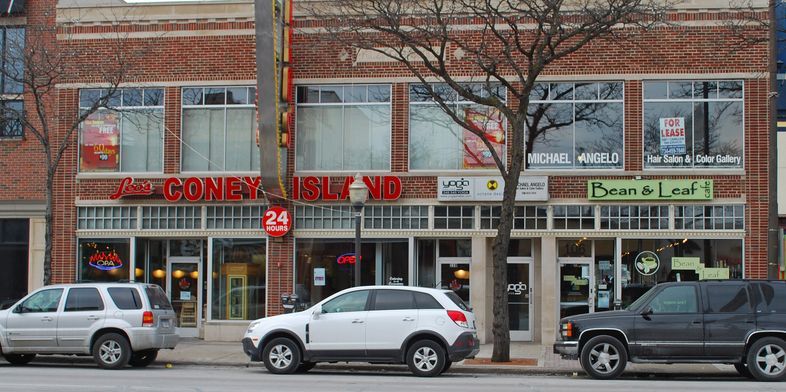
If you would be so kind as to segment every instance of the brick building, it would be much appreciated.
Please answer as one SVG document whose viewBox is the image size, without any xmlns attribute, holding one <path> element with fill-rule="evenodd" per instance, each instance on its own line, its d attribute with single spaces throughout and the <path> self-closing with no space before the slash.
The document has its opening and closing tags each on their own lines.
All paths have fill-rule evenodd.
<svg viewBox="0 0 786 392">
<path fill-rule="evenodd" d="M 250 319 L 281 313 L 280 294 L 295 292 L 305 303 L 314 303 L 352 284 L 353 222 L 344 188 L 357 171 L 366 176 L 373 194 L 363 213 L 362 283 L 418 285 L 451 288 L 475 308 L 482 341 L 491 339 L 491 241 L 498 216 L 498 173 L 471 148 L 471 138 L 464 135 L 430 102 L 419 97 L 417 81 L 398 64 L 326 43 L 318 24 L 297 12 L 292 50 L 295 77 L 293 141 L 285 155 L 293 230 L 282 238 L 266 238 L 260 227 L 266 202 L 258 191 L 259 153 L 254 144 L 256 79 L 252 1 L 128 4 L 118 0 L 59 1 L 56 10 L 60 47 L 80 49 L 71 75 L 58 86 L 58 111 L 77 114 L 82 101 L 100 92 L 94 76 L 79 73 L 79 64 L 112 61 L 109 44 L 121 39 L 137 59 L 113 105 L 121 112 L 100 111 L 81 128 L 77 147 L 69 150 L 57 181 L 54 281 L 137 279 L 165 286 L 179 314 L 183 334 L 235 341 Z M 634 45 L 623 47 L 599 41 L 547 69 L 532 105 L 567 115 L 569 122 L 551 142 L 535 139 L 524 175 L 509 258 L 509 306 L 512 339 L 547 343 L 554 338 L 556 322 L 561 315 L 608 310 L 629 303 L 658 281 L 709 278 L 766 278 L 767 264 L 768 51 L 765 44 L 729 50 L 736 40 L 724 27 L 724 1 L 694 0 L 669 14 L 675 25 L 638 35 Z M 593 108 L 592 117 L 605 119 L 603 126 L 575 117 L 576 108 Z M 639 195 L 646 186 L 663 191 L 643 200 Z M 508 142 L 502 125 L 500 149 Z"/>
</svg>

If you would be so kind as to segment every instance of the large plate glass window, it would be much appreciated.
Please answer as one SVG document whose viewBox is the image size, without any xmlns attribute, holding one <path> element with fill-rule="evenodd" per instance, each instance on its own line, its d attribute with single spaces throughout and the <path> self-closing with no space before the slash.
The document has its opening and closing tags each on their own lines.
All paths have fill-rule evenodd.
<svg viewBox="0 0 786 392">
<path fill-rule="evenodd" d="M 440 108 L 425 85 L 410 85 L 410 113 L 409 164 L 411 170 L 453 170 L 476 169 L 497 169 L 490 149 L 477 134 L 462 127 Z M 495 108 L 476 104 L 461 97 L 449 86 L 442 84 L 430 85 L 450 109 L 477 131 L 482 132 L 491 143 L 498 156 L 505 161 L 506 123 L 501 113 Z M 493 96 L 504 102 L 506 97 L 506 88 L 496 84 L 489 86 L 478 83 L 467 86 L 482 97 Z"/>
<path fill-rule="evenodd" d="M 538 169 L 619 169 L 623 168 L 624 86 L 623 82 L 601 82 L 597 83 L 537 83 L 530 96 L 527 124 L 528 132 L 525 140 L 527 168 Z"/>
<path fill-rule="evenodd" d="M 743 81 L 652 81 L 644 83 L 644 168 L 742 168 L 744 152 L 743 109 Z"/>
<path fill-rule="evenodd" d="M 109 98 L 110 91 L 103 89 L 80 89 L 80 110 L 85 111 L 98 105 L 103 106 L 89 115 L 81 125 L 79 141 L 79 172 L 163 172 L 163 146 L 164 128 L 163 121 L 164 99 L 163 89 L 117 89 Z"/>
<path fill-rule="evenodd" d="M 6 26 L 0 26 L 0 66 L 2 70 L 0 74 L 0 138 L 21 138 L 23 134 L 23 128 L 21 118 L 24 114 L 24 104 L 22 95 L 24 88 L 24 65 L 25 29 L 21 27 Z"/>
<path fill-rule="evenodd" d="M 317 171 L 371 170 L 390 171 L 391 146 L 391 85 L 338 85 L 336 86 L 298 86 L 296 90 L 297 97 L 296 124 L 297 129 L 296 170 Z"/>
<path fill-rule="evenodd" d="M 79 242 L 79 254 L 78 277 L 80 280 L 96 282 L 109 282 L 123 280 L 128 280 L 130 277 L 130 241 L 127 239 L 81 239 Z"/>
<path fill-rule="evenodd" d="M 259 170 L 259 149 L 256 143 L 256 130 L 255 87 L 199 87 L 197 88 L 183 88 L 182 93 L 183 119 L 182 154 L 182 171 L 235 171 L 246 172 Z"/>
<path fill-rule="evenodd" d="M 266 291 L 266 243 L 264 239 L 213 239 L 212 276 L 212 320 L 251 320 L 265 317 Z"/>
<path fill-rule="evenodd" d="M 0 306 L 12 303 L 25 295 L 28 289 L 28 276 L 29 232 L 29 219 L 0 219 L 0 268 L 3 272 L 0 276 Z"/>
</svg>

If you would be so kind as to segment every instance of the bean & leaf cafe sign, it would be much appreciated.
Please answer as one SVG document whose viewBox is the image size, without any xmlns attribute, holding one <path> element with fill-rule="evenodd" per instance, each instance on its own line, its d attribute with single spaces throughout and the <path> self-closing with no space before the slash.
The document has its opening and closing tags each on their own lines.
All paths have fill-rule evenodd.
<svg viewBox="0 0 786 392">
<path fill-rule="evenodd" d="M 713 200 L 713 180 L 707 179 L 663 179 L 661 180 L 588 180 L 588 199 L 602 201 L 625 200 L 659 200 L 663 201 L 676 200 Z"/>
</svg>

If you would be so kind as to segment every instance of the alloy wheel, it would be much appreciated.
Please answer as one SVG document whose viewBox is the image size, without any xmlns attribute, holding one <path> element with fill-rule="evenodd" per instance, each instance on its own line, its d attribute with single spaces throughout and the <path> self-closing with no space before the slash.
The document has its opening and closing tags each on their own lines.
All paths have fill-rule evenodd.
<svg viewBox="0 0 786 392">
<path fill-rule="evenodd" d="M 122 355 L 122 349 L 120 345 L 117 341 L 111 340 L 107 340 L 100 346 L 99 353 L 101 359 L 107 364 L 113 364 L 119 361 Z"/>
<path fill-rule="evenodd" d="M 432 348 L 428 347 L 421 347 L 416 350 L 414 357 L 414 365 L 419 369 L 426 372 L 433 370 L 436 366 L 439 360 L 436 352 Z"/>
<path fill-rule="evenodd" d="M 782 373 L 786 370 L 786 351 L 777 345 L 772 344 L 768 344 L 760 348 L 756 356 L 756 363 L 761 372 L 769 376 L 776 376 Z"/>
<path fill-rule="evenodd" d="M 288 367 L 292 362 L 293 353 L 288 346 L 280 344 L 273 347 L 270 351 L 269 358 L 271 363 L 275 368 L 280 369 L 284 369 Z"/>
<path fill-rule="evenodd" d="M 613 372 L 617 367 L 619 365 L 620 357 L 619 353 L 613 345 L 606 343 L 595 345 L 591 351 L 589 357 L 591 367 L 600 373 L 607 374 Z"/>
</svg>

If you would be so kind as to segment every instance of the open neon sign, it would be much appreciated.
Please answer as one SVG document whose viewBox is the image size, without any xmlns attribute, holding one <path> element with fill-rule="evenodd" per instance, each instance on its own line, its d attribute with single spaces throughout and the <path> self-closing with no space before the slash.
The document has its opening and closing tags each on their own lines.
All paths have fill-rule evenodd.
<svg viewBox="0 0 786 392">
<path fill-rule="evenodd" d="M 356 258 L 354 253 L 347 253 L 341 255 L 337 257 L 337 263 L 341 265 L 348 264 L 355 264 L 356 262 Z M 361 259 L 362 261 L 362 257 L 361 255 Z"/>
</svg>

